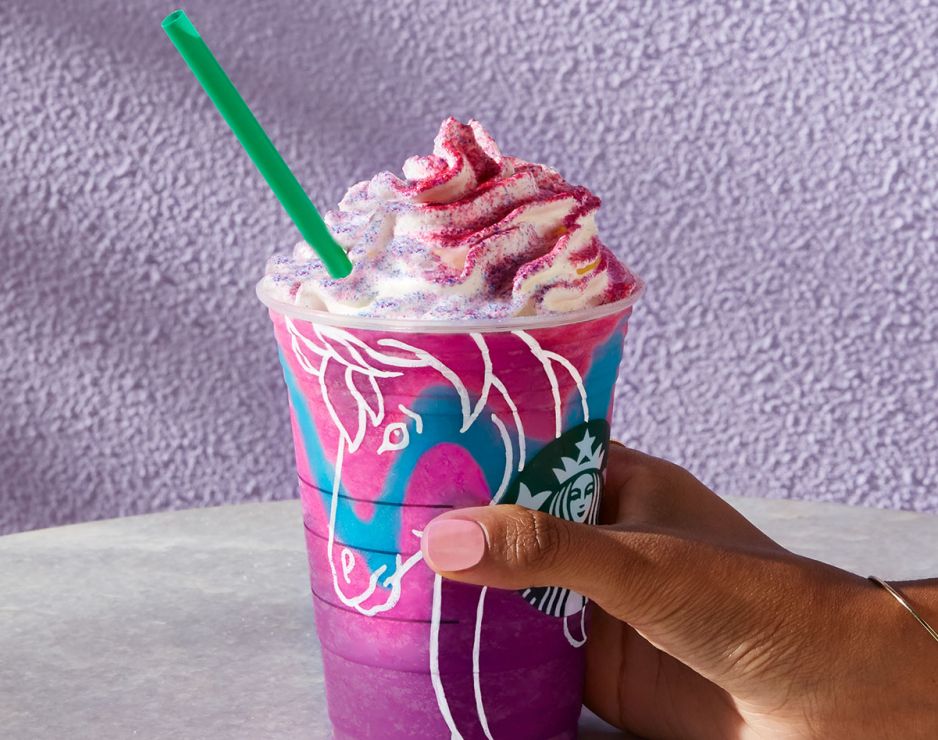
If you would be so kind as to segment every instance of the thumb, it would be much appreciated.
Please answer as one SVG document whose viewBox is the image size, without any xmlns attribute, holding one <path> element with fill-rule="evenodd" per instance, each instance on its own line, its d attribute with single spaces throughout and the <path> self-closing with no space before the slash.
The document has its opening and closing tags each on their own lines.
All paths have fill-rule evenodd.
<svg viewBox="0 0 938 740">
<path fill-rule="evenodd" d="M 421 540 L 421 549 L 425 560 L 432 569 L 452 580 L 515 590 L 535 586 L 553 585 L 570 588 L 596 600 L 603 588 L 611 585 L 610 570 L 622 568 L 622 553 L 613 533 L 605 528 L 570 522 L 542 512 L 514 505 L 497 505 L 462 509 L 444 514 L 431 521 L 424 529 Z"/>
<path fill-rule="evenodd" d="M 677 531 L 581 525 L 512 504 L 452 510 L 429 522 L 420 538 L 423 557 L 433 570 L 451 580 L 512 590 L 541 586 L 557 586 L 571 589 L 594 601 L 607 615 L 629 624 L 652 645 L 675 658 L 695 672 L 754 706 L 777 706 L 779 685 L 796 693 L 816 691 L 814 679 L 798 684 L 799 671 L 814 671 L 818 662 L 803 657 L 817 654 L 819 614 L 826 624 L 837 624 L 837 616 L 863 614 L 862 599 L 868 598 L 869 582 L 842 570 L 775 549 L 730 547 L 688 537 Z"/>
</svg>

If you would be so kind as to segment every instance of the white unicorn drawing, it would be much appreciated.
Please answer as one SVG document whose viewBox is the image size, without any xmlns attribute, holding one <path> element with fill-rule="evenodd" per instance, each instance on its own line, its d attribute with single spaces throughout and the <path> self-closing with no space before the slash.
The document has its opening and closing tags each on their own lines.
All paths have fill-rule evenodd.
<svg viewBox="0 0 938 740">
<path fill-rule="evenodd" d="M 401 376 L 417 368 L 432 369 L 456 391 L 461 411 L 461 434 L 470 429 L 484 413 L 491 397 L 501 398 L 510 418 L 488 413 L 501 438 L 505 464 L 500 481 L 490 503 L 500 503 L 516 471 L 523 471 L 526 459 L 526 437 L 521 415 L 504 382 L 495 373 L 484 333 L 471 333 L 484 368 L 481 389 L 474 401 L 461 377 L 432 353 L 390 336 L 376 340 L 373 346 L 344 329 L 308 323 L 308 335 L 300 331 L 293 320 L 285 318 L 292 351 L 301 370 L 318 379 L 323 403 L 339 435 L 328 524 L 327 552 L 335 595 L 344 605 L 368 617 L 394 609 L 401 597 L 404 578 L 423 557 L 418 544 L 409 556 L 396 555 L 393 573 L 383 564 L 368 575 L 367 585 L 357 593 L 346 592 L 357 564 L 354 551 L 343 545 L 336 554 L 335 527 L 343 458 L 359 451 L 369 426 L 383 431 L 377 454 L 402 450 L 411 443 L 409 424 L 389 419 L 400 418 L 394 410 L 413 422 L 412 429 L 418 436 L 424 429 L 420 413 L 401 404 L 388 410 L 380 381 Z M 587 433 L 577 445 L 577 456 L 561 458 L 560 467 L 554 470 L 558 488 L 533 492 L 521 483 L 516 503 L 576 521 L 596 522 L 603 460 L 603 442 Z M 521 596 L 541 611 L 562 618 L 564 633 L 572 646 L 579 647 L 585 643 L 586 600 L 578 594 L 557 588 L 536 588 L 523 591 Z M 513 331 L 541 365 L 551 388 L 555 434 L 558 439 L 562 432 L 562 401 L 557 373 L 567 373 L 579 395 L 585 421 L 589 422 L 589 407 L 583 381 L 575 366 L 559 354 L 545 350 L 530 333 Z M 429 654 L 431 679 L 440 712 L 454 738 L 461 738 L 450 712 L 439 672 L 439 639 L 442 593 L 440 575 L 433 576 Z M 482 587 L 477 604 L 472 657 L 476 711 L 485 736 L 492 740 L 481 696 L 479 664 L 481 630 L 487 589 Z M 334 378 L 337 370 L 343 374 L 345 390 L 355 402 L 353 414 L 340 414 L 331 398 L 327 372 Z M 568 618 L 579 614 L 579 638 L 571 635 Z M 369 604 L 379 585 L 388 590 L 384 600 Z M 414 529 L 411 533 L 417 540 L 423 533 Z"/>
</svg>

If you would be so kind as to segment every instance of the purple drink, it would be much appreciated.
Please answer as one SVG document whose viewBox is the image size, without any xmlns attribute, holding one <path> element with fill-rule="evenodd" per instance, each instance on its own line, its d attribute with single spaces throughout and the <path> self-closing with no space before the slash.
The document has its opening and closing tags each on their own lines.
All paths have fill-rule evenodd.
<svg viewBox="0 0 938 740">
<path fill-rule="evenodd" d="M 289 395 L 318 636 L 322 645 L 329 710 L 337 738 L 574 738 L 582 700 L 583 646 L 588 628 L 588 607 L 580 595 L 560 589 L 535 588 L 514 592 L 443 581 L 422 562 L 419 537 L 426 523 L 447 509 L 493 503 L 516 503 L 577 521 L 595 522 L 604 472 L 614 385 L 631 308 L 641 290 L 637 286 L 628 300 L 562 315 L 467 322 L 413 321 L 345 317 L 278 303 L 260 293 L 270 308 Z"/>
</svg>

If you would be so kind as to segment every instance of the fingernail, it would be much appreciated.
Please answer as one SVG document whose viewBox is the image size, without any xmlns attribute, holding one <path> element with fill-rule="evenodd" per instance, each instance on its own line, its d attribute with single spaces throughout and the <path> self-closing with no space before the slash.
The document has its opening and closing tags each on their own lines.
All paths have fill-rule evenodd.
<svg viewBox="0 0 938 740">
<path fill-rule="evenodd" d="M 423 531 L 421 542 L 421 548 L 425 559 L 437 570 L 454 572 L 471 568 L 480 562 L 485 552 L 486 544 L 484 531 L 478 523 L 472 520 L 452 519 L 438 519 L 430 522 Z"/>
</svg>

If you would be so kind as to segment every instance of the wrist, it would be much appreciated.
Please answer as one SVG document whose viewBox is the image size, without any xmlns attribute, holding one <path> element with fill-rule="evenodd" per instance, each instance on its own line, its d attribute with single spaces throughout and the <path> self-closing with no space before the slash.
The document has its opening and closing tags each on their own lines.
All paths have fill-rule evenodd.
<svg viewBox="0 0 938 740">
<path fill-rule="evenodd" d="M 847 736 L 844 731 L 851 727 L 850 737 L 901 737 L 905 738 L 934 737 L 938 718 L 938 645 L 890 593 L 874 582 L 852 576 L 853 581 L 844 600 L 836 627 L 841 633 L 836 661 L 837 669 L 833 675 L 833 701 L 828 709 L 832 722 L 828 727 L 831 737 Z"/>
</svg>

